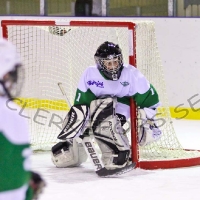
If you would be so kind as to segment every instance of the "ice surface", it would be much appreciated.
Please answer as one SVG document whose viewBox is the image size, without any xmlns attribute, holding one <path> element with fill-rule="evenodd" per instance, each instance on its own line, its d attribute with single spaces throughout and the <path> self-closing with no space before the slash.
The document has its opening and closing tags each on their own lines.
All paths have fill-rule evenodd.
<svg viewBox="0 0 200 200">
<path fill-rule="evenodd" d="M 42 174 L 47 184 L 47 186 L 40 198 L 40 200 L 148 200 L 200 200 L 200 166 L 184 168 L 159 170 L 149 170 L 135 169 L 132 171 L 123 175 L 111 178 L 101 178 L 97 176 L 93 169 L 92 165 L 88 162 L 84 163 L 81 167 L 60 169 L 54 166 L 51 161 L 49 152 L 35 153 L 32 157 L 32 165 L 34 170 Z M 180 120 L 173 120 L 175 129 L 178 137 L 183 147 L 193 149 L 200 149 L 200 121 Z"/>
</svg>

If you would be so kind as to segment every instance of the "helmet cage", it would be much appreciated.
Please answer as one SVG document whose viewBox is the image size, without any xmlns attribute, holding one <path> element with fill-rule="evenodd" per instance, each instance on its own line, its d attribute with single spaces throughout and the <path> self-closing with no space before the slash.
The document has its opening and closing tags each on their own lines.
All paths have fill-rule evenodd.
<svg viewBox="0 0 200 200">
<path fill-rule="evenodd" d="M 117 80 L 118 78 L 118 74 L 120 69 L 122 68 L 123 64 L 123 59 L 122 54 L 118 54 L 120 55 L 109 55 L 105 58 L 99 57 L 100 56 L 95 56 L 95 60 L 98 67 L 102 72 L 107 72 L 103 74 L 105 74 L 105 75 L 114 80 Z M 118 61 L 118 65 L 112 68 L 107 68 L 109 67 L 105 65 L 107 61 L 108 62 L 116 62 L 114 61 Z"/>
</svg>

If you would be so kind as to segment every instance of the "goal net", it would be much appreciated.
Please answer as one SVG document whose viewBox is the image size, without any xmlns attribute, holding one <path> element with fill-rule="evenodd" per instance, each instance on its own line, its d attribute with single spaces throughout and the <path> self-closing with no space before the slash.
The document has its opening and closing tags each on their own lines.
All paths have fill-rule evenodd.
<svg viewBox="0 0 200 200">
<path fill-rule="evenodd" d="M 46 150 L 51 148 L 56 142 L 57 135 L 60 133 L 63 120 L 69 110 L 69 106 L 66 102 L 64 97 L 60 91 L 57 83 L 61 82 L 66 91 L 69 101 L 73 104 L 76 90 L 79 79 L 84 70 L 89 66 L 94 64 L 94 54 L 98 46 L 104 42 L 108 41 L 119 44 L 123 53 L 124 63 L 129 63 L 137 67 L 147 78 L 151 82 L 158 92 L 162 106 L 159 110 L 158 121 L 163 134 L 162 138 L 158 141 L 144 147 L 139 147 L 136 142 L 137 138 L 137 128 L 132 125 L 137 125 L 136 117 L 137 113 L 133 103 L 131 119 L 132 128 L 128 136 L 132 142 L 132 152 L 134 161 L 137 162 L 137 167 L 148 169 L 190 166 L 200 164 L 200 153 L 197 151 L 191 151 L 183 149 L 175 133 L 170 115 L 162 64 L 160 58 L 156 41 L 154 22 L 150 21 L 129 21 L 125 22 L 105 21 L 57 21 L 2 20 L 2 27 L 3 36 L 14 43 L 17 47 L 21 55 L 25 71 L 25 78 L 20 99 L 20 104 L 24 112 L 24 117 L 28 118 L 30 126 L 31 140 L 33 150 Z"/>
</svg>

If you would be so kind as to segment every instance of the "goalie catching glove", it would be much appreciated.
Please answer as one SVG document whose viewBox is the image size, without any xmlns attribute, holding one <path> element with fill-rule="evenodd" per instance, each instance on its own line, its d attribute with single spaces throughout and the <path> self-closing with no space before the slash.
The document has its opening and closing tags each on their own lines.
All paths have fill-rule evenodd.
<svg viewBox="0 0 200 200">
<path fill-rule="evenodd" d="M 138 142 L 140 146 L 144 146 L 149 144 L 159 139 L 161 139 L 160 138 L 162 134 L 161 130 L 159 129 L 156 123 L 156 120 L 154 119 L 156 114 L 156 110 L 155 110 L 148 108 L 142 108 L 144 109 L 139 109 L 140 116 L 139 121 L 139 129 L 138 138 Z"/>
</svg>

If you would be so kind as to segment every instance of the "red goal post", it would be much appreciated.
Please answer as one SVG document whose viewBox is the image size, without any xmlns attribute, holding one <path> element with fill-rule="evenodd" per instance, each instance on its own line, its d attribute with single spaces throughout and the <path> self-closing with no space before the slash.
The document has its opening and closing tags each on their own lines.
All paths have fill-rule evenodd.
<svg viewBox="0 0 200 200">
<path fill-rule="evenodd" d="M 134 103 L 131 99 L 131 137 L 132 157 L 133 161 L 137 163 L 137 167 L 147 169 L 170 168 L 192 166 L 200 164 L 200 153 L 197 151 L 183 149 L 177 138 L 171 123 L 171 119 L 165 89 L 164 76 L 156 41 L 154 23 L 151 21 L 80 21 L 73 20 L 59 21 L 47 20 L 49 21 L 37 20 L 2 20 L 1 24 L 3 37 L 8 39 L 17 46 L 22 57 L 25 69 L 25 85 L 23 89 L 21 98 L 26 102 L 28 115 L 35 120 L 30 120 L 31 143 L 35 149 L 43 149 L 42 147 L 50 145 L 54 143 L 59 131 L 58 127 L 52 126 L 57 123 L 44 123 L 44 118 L 47 119 L 50 112 L 51 114 L 50 122 L 53 116 L 59 118 L 69 108 L 57 88 L 52 83 L 60 82 L 60 77 L 65 87 L 70 88 L 67 95 L 72 99 L 77 82 L 80 75 L 87 65 L 92 62 L 88 57 L 94 54 L 96 48 L 104 41 L 108 40 L 118 44 L 122 49 L 126 61 L 139 69 L 158 90 L 159 96 L 164 103 L 160 110 L 161 116 L 165 123 L 162 127 L 164 133 L 161 140 L 146 147 L 139 147 L 137 143 L 137 111 Z M 43 117 L 37 113 L 40 108 L 47 111 Z M 83 66 L 77 70 L 73 65 L 78 66 Z M 70 80 L 65 83 L 65 79 Z"/>
</svg>

